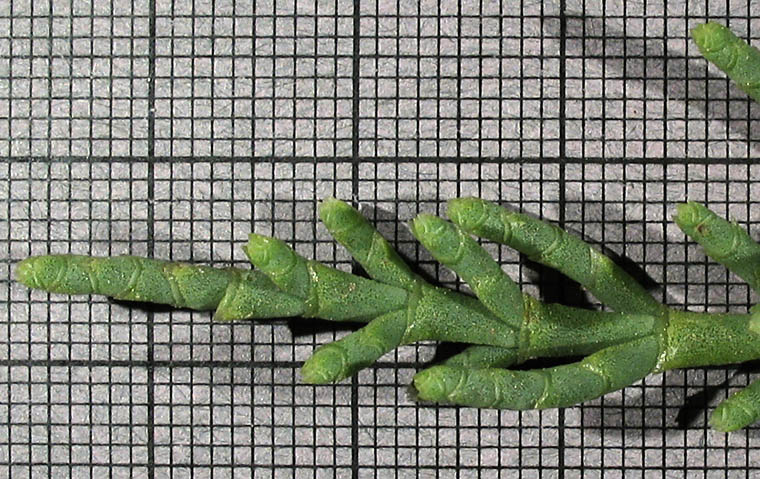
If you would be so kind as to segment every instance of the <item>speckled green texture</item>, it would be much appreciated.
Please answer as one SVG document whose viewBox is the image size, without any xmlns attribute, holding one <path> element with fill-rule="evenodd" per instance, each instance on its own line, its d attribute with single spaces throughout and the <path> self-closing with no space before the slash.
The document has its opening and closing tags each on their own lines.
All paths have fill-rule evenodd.
<svg viewBox="0 0 760 479">
<path fill-rule="evenodd" d="M 303 315 L 305 308 L 303 300 L 280 290 L 261 271 L 238 271 L 236 281 L 230 282 L 224 296 L 215 310 L 214 319 L 226 321 L 259 318 L 291 317 Z"/>
<path fill-rule="evenodd" d="M 427 339 L 446 341 L 509 347 L 516 346 L 516 337 L 514 329 L 482 307 L 473 308 L 471 302 L 462 300 L 462 295 L 442 288 L 427 287 L 420 289 L 420 294 L 410 308 L 409 323 L 403 339 L 404 344 Z"/>
<path fill-rule="evenodd" d="M 419 398 L 423 400 L 489 408 L 506 408 L 520 410 L 536 408 L 536 400 L 542 396 L 546 386 L 546 376 L 539 371 L 513 371 L 506 369 L 488 368 L 468 369 L 443 365 L 430 367 L 414 376 L 414 387 Z"/>
<path fill-rule="evenodd" d="M 702 55 L 727 75 L 743 91 L 756 101 L 760 101 L 760 50 L 748 44 L 743 40 L 739 38 L 727 27 L 719 23 L 711 21 L 697 26 L 691 32 L 692 37 Z"/>
<path fill-rule="evenodd" d="M 746 387 L 735 393 L 717 406 L 709 421 L 710 425 L 718 431 L 727 432 L 738 430 L 757 421 L 760 417 L 760 380 L 756 380 Z"/>
<path fill-rule="evenodd" d="M 380 234 L 349 204 L 330 198 L 319 209 L 328 230 L 361 264 L 371 278 L 360 277 L 302 257 L 282 241 L 252 233 L 244 250 L 257 270 L 223 269 L 127 256 L 108 258 L 62 255 L 27 258 L 16 266 L 17 279 L 30 287 L 66 294 L 104 294 L 118 299 L 153 302 L 201 310 L 216 310 L 216 320 L 299 316 L 367 323 L 363 328 L 318 349 L 305 363 L 300 374 L 305 382 L 316 384 L 335 382 L 357 373 L 400 345 L 425 340 L 458 342 L 469 345 L 463 352 L 417 374 L 413 379 L 418 398 L 467 406 L 521 409 L 570 406 L 621 389 L 651 373 L 676 368 L 741 362 L 760 358 L 760 314 L 712 314 L 678 311 L 661 305 L 611 260 L 581 240 L 552 225 L 474 197 L 450 201 L 449 211 L 453 224 L 431 215 L 420 215 L 411 222 L 411 231 L 436 259 L 459 274 L 475 293 L 475 297 L 430 284 L 413 272 Z M 504 243 L 571 277 L 615 311 L 597 311 L 544 303 L 522 292 L 470 234 Z M 695 203 L 678 205 L 675 220 L 685 233 L 703 245 L 706 252 L 757 289 L 760 248 L 745 230 Z M 760 419 L 760 385 L 754 383 L 719 406 L 710 422 L 720 431 L 736 430 Z M 581 356 L 580 361 L 544 369 L 508 370 L 532 358 Z"/>
<path fill-rule="evenodd" d="M 400 345 L 423 340 L 449 341 L 507 347 L 516 346 L 516 330 L 491 312 L 475 299 L 453 291 L 433 286 L 413 274 L 397 255 L 388 253 L 390 249 L 382 247 L 364 256 L 369 270 L 394 284 L 387 284 L 330 268 L 302 257 L 280 240 L 252 234 L 245 250 L 253 264 L 262 271 L 285 292 L 303 299 L 308 308 L 304 315 L 333 320 L 369 320 L 377 316 L 367 326 L 339 341 L 334 347 L 326 346 L 315 353 L 302 370 L 303 379 L 309 382 L 322 383 L 341 379 L 370 364 L 389 351 Z M 354 232 L 365 238 L 373 238 L 367 230 L 368 224 L 353 222 Z M 362 249 L 360 244 L 351 243 L 353 249 Z M 383 331 L 377 324 L 386 324 L 387 330 Z M 343 210 L 344 217 L 353 218 Z"/>
<path fill-rule="evenodd" d="M 372 364 L 385 354 L 393 350 L 400 344 L 407 325 L 406 311 L 401 310 L 385 314 L 371 321 L 359 331 L 334 342 L 319 347 L 314 353 L 304 364 L 301 370 L 301 375 L 304 382 L 312 384 L 321 384 L 333 382 L 350 376 Z"/>
<path fill-rule="evenodd" d="M 472 346 L 448 359 L 444 364 L 469 368 L 498 367 L 506 367 L 536 358 L 577 356 L 591 354 L 603 347 L 617 344 L 650 335 L 657 331 L 658 320 L 653 316 L 606 312 L 573 308 L 558 304 L 544 304 L 532 298 L 528 301 L 528 316 L 537 320 L 527 319 L 517 348 L 504 348 L 484 346 Z"/>
<path fill-rule="evenodd" d="M 347 249 L 355 260 L 362 266 L 371 278 L 377 281 L 411 290 L 415 288 L 421 279 L 414 273 L 393 248 L 382 236 L 358 211 L 345 202 L 332 198 L 328 198 L 321 203 L 319 209 L 319 215 L 323 223 L 335 240 Z"/>
<path fill-rule="evenodd" d="M 656 301 L 643 287 L 611 260 L 585 242 L 558 227 L 527 215 L 511 211 L 490 202 L 477 198 L 459 198 L 448 201 L 448 215 L 452 221 L 469 233 L 509 246 L 523 253 L 532 260 L 553 268 L 580 284 L 604 304 L 617 311 L 659 315 L 665 310 L 664 306 Z"/>
<path fill-rule="evenodd" d="M 470 287 L 484 305 L 492 312 L 512 327 L 519 328 L 522 323 L 524 314 L 523 295 L 516 283 L 503 272 L 500 266 L 479 244 L 453 224 L 431 215 L 418 215 L 411 224 L 413 234 L 438 261 L 455 271 Z"/>
<path fill-rule="evenodd" d="M 281 291 L 261 272 L 230 268 L 218 268 L 130 256 L 96 257 L 73 255 L 47 255 L 28 258 L 17 264 L 15 279 L 29 287 L 64 294 L 102 294 L 119 300 L 147 302 L 197 310 L 216 310 L 216 319 L 231 320 L 278 317 L 298 315 L 303 311 L 303 301 Z"/>
<path fill-rule="evenodd" d="M 612 346 L 587 356 L 582 361 L 550 368 L 521 371 L 516 371 L 498 368 L 467 368 L 447 366 L 436 366 L 417 374 L 414 379 L 414 385 L 421 399 L 482 407 L 516 409 L 533 409 L 565 407 L 598 397 L 626 386 L 644 377 L 652 371 L 659 355 L 658 339 L 654 335 Z"/>
<path fill-rule="evenodd" d="M 524 352 L 521 356 L 528 358 L 554 356 L 572 356 L 589 354 L 603 347 L 643 337 L 652 334 L 658 329 L 659 321 L 656 317 L 650 315 L 607 312 L 572 308 L 559 304 L 545 304 L 534 300 L 530 302 L 532 314 L 542 319 L 535 321 L 531 321 L 526 324 L 526 337 L 522 344 Z"/>
<path fill-rule="evenodd" d="M 760 245 L 752 239 L 745 229 L 734 223 L 720 217 L 703 205 L 693 202 L 677 204 L 677 214 L 673 217 L 679 227 L 692 239 L 698 242 L 703 248 L 706 254 L 748 283 L 751 288 L 760 293 Z"/>
<path fill-rule="evenodd" d="M 432 286 L 415 274 L 390 245 L 359 212 L 344 202 L 330 198 L 321 203 L 319 210 L 320 217 L 334 238 L 348 250 L 374 280 L 403 288 L 410 292 L 408 304 L 403 312 L 404 322 L 402 330 L 400 319 L 395 319 L 390 332 L 384 332 L 384 338 L 379 338 L 380 333 L 373 323 L 341 340 L 340 351 L 325 347 L 326 352 L 318 351 L 304 366 L 302 374 L 306 380 L 323 382 L 331 375 L 314 372 L 329 367 L 319 368 L 320 361 L 331 362 L 330 370 L 339 371 L 339 377 L 357 368 L 351 366 L 354 362 L 363 364 L 369 361 L 372 350 L 376 358 L 399 345 L 425 339 L 451 340 L 461 342 L 483 342 L 487 344 L 515 345 L 515 329 L 500 324 L 501 318 L 490 313 L 486 307 L 474 298 Z M 359 348 L 354 345 L 371 344 L 383 344 L 382 348 Z M 341 367 L 333 366 L 340 361 Z M 367 337 L 376 334 L 378 338 Z"/>
<path fill-rule="evenodd" d="M 252 263 L 263 272 L 282 290 L 304 300 L 306 305 L 304 316 L 339 321 L 347 320 L 366 321 L 383 313 L 404 308 L 407 303 L 408 293 L 404 289 L 374 281 L 335 269 L 327 267 L 317 262 L 305 259 L 280 240 L 251 233 L 246 251 Z"/>
<path fill-rule="evenodd" d="M 473 345 L 468 347 L 463 351 L 451 357 L 444 361 L 444 365 L 469 369 L 476 368 L 506 368 L 520 362 L 518 348 L 508 348 L 478 345 Z"/>
<path fill-rule="evenodd" d="M 724 314 L 716 313 L 708 315 L 682 311 L 671 311 L 667 333 L 667 343 L 662 366 L 663 370 L 687 367 L 733 364 L 760 358 L 760 336 L 751 329 L 751 317 L 745 314 Z"/>
<path fill-rule="evenodd" d="M 72 255 L 52 255 L 26 259 L 17 266 L 17 279 L 26 285 L 57 293 L 76 294 L 102 294 L 122 300 L 150 302 L 194 309 L 213 309 L 222 298 L 229 282 L 237 274 L 229 271 L 200 266 L 127 256 L 100 258 Z"/>
</svg>

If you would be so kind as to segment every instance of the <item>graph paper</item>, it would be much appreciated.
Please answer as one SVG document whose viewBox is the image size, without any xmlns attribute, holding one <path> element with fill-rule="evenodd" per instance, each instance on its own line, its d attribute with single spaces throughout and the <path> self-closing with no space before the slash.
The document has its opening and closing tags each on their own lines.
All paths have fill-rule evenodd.
<svg viewBox="0 0 760 479">
<path fill-rule="evenodd" d="M 465 287 L 413 240 L 407 222 L 420 212 L 443 215 L 448 198 L 473 194 L 556 223 L 638 269 L 658 300 L 695 311 L 744 311 L 757 300 L 742 282 L 709 259 L 671 223 L 677 201 L 701 201 L 760 236 L 758 107 L 701 57 L 687 32 L 708 18 L 727 24 L 741 37 L 757 45 L 760 19 L 751 2 L 497 1 L 316 1 L 0 1 L 0 235 L 4 258 L 0 269 L 0 477 L 509 478 L 749 478 L 760 473 L 760 439 L 756 425 L 728 435 L 710 430 L 706 419 L 720 401 L 754 377 L 757 364 L 671 371 L 649 377 L 625 389 L 568 409 L 516 412 L 417 403 L 408 388 L 414 374 L 445 355 L 447 346 L 429 342 L 403 346 L 348 380 L 327 387 L 302 384 L 298 369 L 317 346 L 348 334 L 354 326 L 300 318 L 217 323 L 207 313 L 131 304 L 94 296 L 67 296 L 30 291 L 11 279 L 16 262 L 32 254 L 138 255 L 221 266 L 249 267 L 241 247 L 251 231 L 280 237 L 302 254 L 347 271 L 361 272 L 317 220 L 318 201 L 333 195 L 352 203 L 421 271 L 449 288 Z M 485 245 L 524 290 L 546 301 L 600 307 L 555 273 L 532 264 L 509 249 Z"/>
</svg>

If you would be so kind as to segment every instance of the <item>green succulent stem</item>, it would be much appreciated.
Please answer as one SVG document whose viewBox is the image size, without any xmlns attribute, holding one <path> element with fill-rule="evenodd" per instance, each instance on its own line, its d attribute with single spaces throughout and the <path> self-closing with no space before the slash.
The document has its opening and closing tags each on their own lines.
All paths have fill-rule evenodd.
<svg viewBox="0 0 760 479">
<path fill-rule="evenodd" d="M 699 25 L 691 30 L 691 35 L 700 52 L 704 57 L 727 75 L 737 86 L 754 100 L 760 102 L 760 50 L 739 38 L 727 27 L 719 23 L 711 21 Z"/>
<path fill-rule="evenodd" d="M 298 316 L 304 313 L 303 301 L 281 291 L 262 272 L 232 268 L 219 268 L 131 256 L 99 257 L 66 254 L 35 256 L 25 259 L 18 264 L 16 270 L 16 280 L 29 287 L 62 294 L 98 294 L 108 296 L 118 300 L 147 302 L 197 310 L 216 310 L 215 318 L 221 320 L 238 320 L 243 319 Z"/>
<path fill-rule="evenodd" d="M 748 314 L 700 313 L 672 309 L 662 305 L 618 265 L 589 244 L 551 224 L 475 197 L 450 200 L 447 211 L 452 222 L 430 215 L 420 215 L 411 222 L 411 233 L 439 262 L 461 276 L 474 296 L 433 285 L 417 274 L 358 211 L 342 201 L 330 198 L 320 205 L 319 215 L 330 233 L 361 264 L 369 277 L 362 277 L 304 258 L 281 240 L 252 233 L 244 249 L 255 269 L 219 268 L 128 256 L 101 258 L 72 255 L 52 255 L 27 258 L 17 265 L 16 278 L 29 287 L 63 294 L 101 294 L 122 300 L 152 302 L 190 309 L 215 311 L 215 318 L 225 320 L 298 316 L 366 323 L 360 330 L 318 348 L 301 369 L 303 381 L 315 384 L 335 382 L 355 374 L 401 345 L 427 340 L 467 343 L 465 351 L 418 373 L 413 380 L 419 399 L 469 406 L 526 409 L 570 406 L 621 389 L 651 374 L 677 368 L 739 363 L 760 358 L 760 313 L 754 308 Z M 706 253 L 760 292 L 760 247 L 744 229 L 696 203 L 677 204 L 674 220 L 685 234 L 702 245 Z M 572 278 L 612 310 L 598 311 L 545 303 L 523 293 L 472 235 L 504 244 Z M 711 418 L 712 427 L 724 431 L 739 429 L 760 419 L 760 382 L 756 382 L 722 402 Z M 534 358 L 582 356 L 582 360 L 549 368 L 513 370 L 509 368 Z"/>
</svg>

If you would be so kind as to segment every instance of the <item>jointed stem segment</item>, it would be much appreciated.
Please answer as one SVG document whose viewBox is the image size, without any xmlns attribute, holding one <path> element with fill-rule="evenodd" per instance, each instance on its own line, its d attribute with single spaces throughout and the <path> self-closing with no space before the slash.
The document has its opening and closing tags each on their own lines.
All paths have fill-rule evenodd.
<svg viewBox="0 0 760 479">
<path fill-rule="evenodd" d="M 419 215 L 412 223 L 412 232 L 437 260 L 454 270 L 473 290 L 475 297 L 431 285 L 414 273 L 381 235 L 352 206 L 332 198 L 323 202 L 318 213 L 330 232 L 364 268 L 370 278 L 364 278 L 305 259 L 280 240 L 252 234 L 244 250 L 258 270 L 221 269 L 133 257 L 96 258 L 68 255 L 33 257 L 19 263 L 16 278 L 29 287 L 70 294 L 103 294 L 123 300 L 147 301 L 201 310 L 215 310 L 218 320 L 298 316 L 367 323 L 363 328 L 333 343 L 319 347 L 302 368 L 302 378 L 309 383 L 330 383 L 350 376 L 400 345 L 423 340 L 455 341 L 471 345 L 463 352 L 414 376 L 414 382 L 419 398 L 471 406 L 525 409 L 570 406 L 625 387 L 651 373 L 679 367 L 733 363 L 760 358 L 760 315 L 701 314 L 672 310 L 659 303 L 615 263 L 588 244 L 553 225 L 476 198 L 459 198 L 449 202 L 448 214 L 453 223 L 428 215 Z M 522 292 L 470 234 L 503 243 L 575 280 L 615 312 L 584 310 L 556 304 L 545 304 Z M 760 247 L 744 230 L 695 203 L 679 205 L 675 220 L 685 233 L 703 245 L 707 254 L 747 281 L 753 289 L 760 292 Z M 760 381 L 720 404 L 710 423 L 719 430 L 735 430 L 760 419 Z M 535 357 L 585 356 L 578 362 L 544 369 L 518 370 L 505 369 Z"/>
<path fill-rule="evenodd" d="M 700 244 L 708 256 L 741 278 L 755 291 L 760 293 L 760 245 L 751 238 L 746 230 L 734 223 L 724 220 L 704 206 L 693 202 L 678 205 L 675 220 L 679 227 L 691 238 Z"/>
<path fill-rule="evenodd" d="M 659 303 L 634 279 L 607 257 L 580 239 L 553 225 L 520 213 L 510 211 L 495 204 L 478 198 L 458 198 L 449 201 L 447 214 L 452 221 L 471 234 L 512 247 L 524 254 L 530 259 L 555 269 L 577 282 L 591 292 L 599 301 L 617 311 L 660 315 L 665 308 Z"/>
<path fill-rule="evenodd" d="M 743 40 L 735 35 L 729 28 L 719 23 L 710 21 L 699 25 L 691 31 L 692 37 L 702 55 L 722 71 L 743 91 L 756 101 L 760 102 L 760 50 L 748 44 Z"/>
<path fill-rule="evenodd" d="M 74 255 L 49 255 L 27 258 L 19 264 L 16 271 L 17 280 L 30 287 L 63 294 L 101 294 L 121 300 L 147 302 L 198 310 L 216 310 L 215 319 L 226 320 L 299 316 L 305 312 L 303 301 L 280 290 L 260 271 L 229 268 L 224 269 L 130 256 L 103 258 Z"/>
</svg>

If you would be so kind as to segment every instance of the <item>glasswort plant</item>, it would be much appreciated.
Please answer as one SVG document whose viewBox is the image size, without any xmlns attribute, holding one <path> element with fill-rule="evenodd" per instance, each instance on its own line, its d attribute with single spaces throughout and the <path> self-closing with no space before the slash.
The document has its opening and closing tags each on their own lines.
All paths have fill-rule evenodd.
<svg viewBox="0 0 760 479">
<path fill-rule="evenodd" d="M 699 25 L 692 30 L 691 34 L 701 54 L 710 62 L 716 66 L 735 82 L 738 87 L 756 101 L 760 102 L 760 50 L 739 38 L 727 27 L 717 22 L 709 22 Z"/>
<path fill-rule="evenodd" d="M 551 224 L 477 198 L 457 198 L 448 203 L 448 220 L 421 214 L 411 222 L 411 232 L 437 260 L 457 273 L 470 287 L 475 297 L 430 284 L 415 273 L 359 212 L 346 203 L 332 198 L 321 203 L 318 214 L 330 233 L 362 265 L 370 278 L 359 277 L 302 257 L 281 240 L 252 233 L 244 250 L 256 269 L 217 268 L 128 256 L 101 258 L 71 255 L 51 255 L 26 258 L 17 265 L 16 278 L 28 287 L 64 294 L 102 294 L 122 300 L 144 301 L 200 310 L 215 310 L 215 319 L 226 320 L 299 316 L 367 323 L 362 329 L 317 349 L 301 370 L 303 381 L 314 384 L 331 383 L 350 376 L 400 345 L 427 339 L 465 343 L 470 347 L 440 364 L 418 372 L 413 381 L 419 399 L 478 407 L 525 409 L 567 407 L 621 389 L 651 374 L 676 368 L 737 363 L 760 358 L 760 313 L 738 314 L 697 313 L 670 308 L 660 303 L 610 259 L 580 239 Z M 744 230 L 697 203 L 678 204 L 675 222 L 687 235 L 702 245 L 706 253 L 760 292 L 760 247 Z M 544 303 L 521 291 L 471 235 L 507 245 L 578 282 L 612 311 L 598 311 Z M 760 380 L 722 402 L 711 417 L 711 426 L 722 431 L 738 430 L 760 419 Z M 585 356 L 578 362 L 540 369 L 518 370 L 508 369 L 534 357 Z"/>
</svg>

